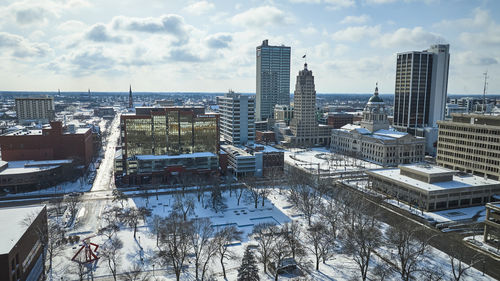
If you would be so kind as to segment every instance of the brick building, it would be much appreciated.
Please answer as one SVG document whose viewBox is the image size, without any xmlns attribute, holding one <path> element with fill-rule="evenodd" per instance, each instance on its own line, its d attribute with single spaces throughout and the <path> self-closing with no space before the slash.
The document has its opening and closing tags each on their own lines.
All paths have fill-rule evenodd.
<svg viewBox="0 0 500 281">
<path fill-rule="evenodd" d="M 0 209 L 0 223 L 4 226 L 0 230 L 1 243 L 0 244 L 0 280 L 13 281 L 42 280 L 44 266 L 43 245 L 46 245 L 47 231 L 47 212 L 45 206 L 25 206 L 21 207 L 4 208 Z"/>
<path fill-rule="evenodd" d="M 50 122 L 50 126 L 46 126 L 40 130 L 17 130 L 0 136 L 0 147 L 3 161 L 11 161 L 36 160 L 34 161 L 73 159 L 76 164 L 88 166 L 91 162 L 93 153 L 93 140 L 91 128 L 78 128 L 71 132 L 65 131 L 60 121 Z"/>
<path fill-rule="evenodd" d="M 327 125 L 333 128 L 334 129 L 338 129 L 345 125 L 349 124 L 353 124 L 353 116 L 352 114 L 344 113 L 329 113 L 327 119 Z"/>
</svg>

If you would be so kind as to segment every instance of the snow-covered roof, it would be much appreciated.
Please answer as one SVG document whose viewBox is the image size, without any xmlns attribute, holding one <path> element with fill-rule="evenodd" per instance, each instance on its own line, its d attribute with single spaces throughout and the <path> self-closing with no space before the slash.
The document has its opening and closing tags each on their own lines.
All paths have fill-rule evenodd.
<svg viewBox="0 0 500 281">
<path fill-rule="evenodd" d="M 2 242 L 0 245 L 0 254 L 5 254 L 9 253 L 26 231 L 28 229 L 28 225 L 24 225 L 23 221 L 30 216 L 37 216 L 41 212 L 44 206 L 38 206 L 30 206 L 14 207 L 0 208 L 0 223 L 3 227 L 0 228 L 0 235 Z"/>
<path fill-rule="evenodd" d="M 482 177 L 474 176 L 472 175 L 464 177 L 458 176 L 453 176 L 453 180 L 449 181 L 441 182 L 429 183 L 417 180 L 404 175 L 400 175 L 400 168 L 390 169 L 372 170 L 367 172 L 367 173 L 376 175 L 407 185 L 426 191 L 437 191 L 449 189 L 454 189 L 490 185 L 500 185 L 500 182 L 489 179 L 485 179 Z"/>
<path fill-rule="evenodd" d="M 405 136 L 409 134 L 408 133 L 396 131 L 394 130 L 390 130 L 382 129 L 375 132 L 374 131 L 374 135 L 378 135 L 383 136 L 394 138 L 400 138 Z"/>
<path fill-rule="evenodd" d="M 139 160 L 159 160 L 170 159 L 191 158 L 212 157 L 216 157 L 217 155 L 211 152 L 198 152 L 196 153 L 185 154 L 175 155 L 138 155 L 135 157 Z"/>
<path fill-rule="evenodd" d="M 283 152 L 283 150 L 278 149 L 268 145 L 263 145 L 255 144 L 253 145 L 254 149 L 257 147 L 263 147 L 263 150 L 258 151 L 260 152 L 270 153 L 273 152 Z"/>
</svg>

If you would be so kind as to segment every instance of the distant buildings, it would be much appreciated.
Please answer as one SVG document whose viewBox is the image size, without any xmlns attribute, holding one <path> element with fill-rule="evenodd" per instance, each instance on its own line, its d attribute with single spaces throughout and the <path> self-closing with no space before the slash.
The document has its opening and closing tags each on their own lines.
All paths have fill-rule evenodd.
<svg viewBox="0 0 500 281">
<path fill-rule="evenodd" d="M 480 177 L 467 174 L 458 174 L 452 170 L 437 166 L 433 166 L 426 164 L 414 164 L 410 165 L 401 165 L 396 169 L 390 169 L 372 170 L 366 172 L 372 185 L 371 188 L 379 192 L 386 194 L 399 201 L 403 201 L 414 207 L 427 211 L 442 210 L 456 208 L 463 208 L 478 205 L 484 205 L 490 201 L 491 196 L 500 192 L 500 182 Z"/>
<path fill-rule="evenodd" d="M 265 120 L 273 117 L 273 109 L 275 105 L 290 105 L 290 60 L 291 48 L 286 46 L 269 46 L 268 40 L 264 40 L 261 45 L 256 47 L 256 60 L 257 64 L 256 75 L 256 101 L 255 118 L 258 120 Z"/>
<path fill-rule="evenodd" d="M 280 121 L 284 122 L 288 127 L 290 124 L 291 119 L 294 117 L 293 112 L 293 107 L 292 107 L 288 105 L 276 105 L 274 108 L 274 118 L 275 122 L 280 122 Z"/>
<path fill-rule="evenodd" d="M 328 113 L 327 120 L 327 125 L 333 128 L 334 129 L 338 129 L 345 125 L 349 124 L 353 124 L 354 119 L 354 115 L 353 114 L 343 113 Z"/>
<path fill-rule="evenodd" d="M 26 206 L 22 207 L 0 208 L 0 222 L 3 227 L 0 230 L 0 236 L 2 239 L 0 245 L 0 280 L 18 280 L 23 281 L 42 280 L 43 272 L 45 268 L 44 251 L 44 246 L 47 242 L 47 233 L 48 229 L 47 224 L 47 211 L 45 206 Z"/>
<path fill-rule="evenodd" d="M 284 136 L 285 141 L 289 146 L 295 146 L 328 145 L 330 140 L 330 132 L 331 128 L 323 125 L 319 125 L 316 119 L 316 95 L 314 77 L 311 71 L 307 69 L 307 63 L 304 64 L 304 69 L 300 71 L 297 77 L 294 95 L 294 115 L 290 122 L 290 127 L 291 135 Z"/>
<path fill-rule="evenodd" d="M 283 171 L 284 163 L 284 153 L 282 150 L 276 149 L 270 146 L 262 146 L 256 145 L 252 147 L 238 147 L 231 145 L 222 145 L 221 147 L 224 153 L 223 157 L 227 157 L 227 169 L 231 171 L 236 177 L 255 176 L 259 177 L 264 175 L 274 173 L 272 172 L 278 173 Z"/>
<path fill-rule="evenodd" d="M 211 166 L 212 158 L 219 153 L 219 116 L 214 114 L 196 114 L 194 110 L 190 110 L 186 107 L 180 108 L 157 108 L 145 110 L 141 116 L 138 111 L 136 115 L 121 115 L 121 137 L 122 149 L 121 154 L 117 156 L 115 163 L 116 170 L 115 175 L 122 178 L 123 182 L 132 184 L 151 183 L 154 177 L 156 182 L 163 182 L 170 181 L 170 177 L 177 175 L 182 171 L 189 170 L 191 174 L 197 172 L 205 174 L 215 172 L 206 168 Z M 191 170 L 192 166 L 196 166 L 202 162 L 204 167 L 196 171 Z M 164 170 L 158 171 L 153 167 L 159 167 L 161 162 Z M 137 168 L 141 160 L 144 164 L 142 170 Z M 152 160 L 160 162 L 156 163 L 145 164 Z M 148 167 L 150 172 L 145 172 Z M 205 152 L 208 154 L 196 154 Z M 178 157 L 166 157 L 168 156 L 180 156 Z"/>
<path fill-rule="evenodd" d="M 40 130 L 28 130 L 24 129 L 14 130 L 0 136 L 0 145 L 2 160 L 7 161 L 36 160 L 34 161 L 73 159 L 75 164 L 88 166 L 91 162 L 93 154 L 93 134 L 91 128 L 74 128 L 70 130 L 63 128 L 61 121 L 54 121 L 44 127 Z"/>
<path fill-rule="evenodd" d="M 133 98 L 132 93 L 131 86 L 130 84 L 129 91 L 128 106 L 128 108 L 132 108 L 134 107 L 133 102 Z"/>
<path fill-rule="evenodd" d="M 55 115 L 54 98 L 46 96 L 41 96 L 39 97 L 15 98 L 15 107 L 16 113 L 19 123 L 23 124 L 31 122 L 42 123 L 49 123 L 49 121 L 52 121 Z"/>
<path fill-rule="evenodd" d="M 414 134 L 417 128 L 430 127 L 437 127 L 437 121 L 444 119 L 448 80 L 449 62 L 450 57 L 449 52 L 449 45 L 438 45 L 432 45 L 430 49 L 422 51 L 414 51 L 397 54 L 396 77 L 394 105 L 394 128 Z"/>
<path fill-rule="evenodd" d="M 218 97 L 218 101 L 220 116 L 220 134 L 223 140 L 235 145 L 243 145 L 254 142 L 255 138 L 255 128 L 254 109 L 255 101 L 253 97 L 237 94 L 231 91 L 223 96 L 225 97 Z"/>
<path fill-rule="evenodd" d="M 374 95 L 370 97 L 366 106 L 363 112 L 363 118 L 359 126 L 350 124 L 344 126 L 339 129 L 333 129 L 331 135 L 330 149 L 334 151 L 371 161 L 384 166 L 396 166 L 400 164 L 406 164 L 424 161 L 425 151 L 425 139 L 420 137 L 415 137 L 410 134 L 393 130 L 389 130 L 389 124 L 384 102 L 378 95 L 378 87 L 376 87 Z"/>
<path fill-rule="evenodd" d="M 438 164 L 445 167 L 494 179 L 500 180 L 500 116 L 476 114 L 452 114 L 452 121 L 438 121 L 439 133 L 436 162 Z"/>
</svg>

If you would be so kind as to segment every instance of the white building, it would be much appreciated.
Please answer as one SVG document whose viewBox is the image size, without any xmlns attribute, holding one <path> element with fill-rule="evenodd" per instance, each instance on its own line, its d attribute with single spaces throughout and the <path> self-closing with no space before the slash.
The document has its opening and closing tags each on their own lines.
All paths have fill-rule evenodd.
<svg viewBox="0 0 500 281">
<path fill-rule="evenodd" d="M 219 112 L 221 113 L 220 122 L 220 132 L 222 139 L 234 145 L 244 145 L 255 140 L 255 131 L 254 108 L 255 101 L 253 97 L 237 94 L 231 91 L 222 97 L 218 97 Z"/>
<path fill-rule="evenodd" d="M 374 95 L 369 100 L 363 112 L 363 118 L 359 125 L 348 124 L 338 129 L 333 129 L 331 137 L 330 148 L 333 151 L 368 160 L 384 166 L 395 166 L 402 164 L 420 162 L 424 160 L 425 152 L 425 138 L 415 137 L 407 133 L 389 129 L 389 123 L 387 119 L 387 114 L 383 100 L 378 95 L 378 87 L 376 87 Z"/>
<path fill-rule="evenodd" d="M 15 98 L 15 105 L 17 117 L 20 123 L 34 122 L 49 123 L 49 121 L 53 120 L 55 112 L 54 99 L 53 97 L 43 96 L 38 97 Z"/>
<path fill-rule="evenodd" d="M 228 166 L 237 177 L 251 175 L 262 176 L 263 162 L 263 153 L 261 152 L 250 153 L 243 148 L 230 145 L 221 145 L 221 149 L 227 154 L 228 160 Z"/>
</svg>

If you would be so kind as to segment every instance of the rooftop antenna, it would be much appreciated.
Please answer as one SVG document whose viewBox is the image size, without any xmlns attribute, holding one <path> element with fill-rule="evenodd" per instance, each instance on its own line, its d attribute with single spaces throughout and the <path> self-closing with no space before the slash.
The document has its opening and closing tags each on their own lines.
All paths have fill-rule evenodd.
<svg viewBox="0 0 500 281">
<path fill-rule="evenodd" d="M 487 89 L 487 83 L 488 75 L 488 71 L 487 71 L 483 73 L 484 77 L 484 81 L 483 94 L 483 114 L 486 114 L 486 97 L 485 97 Z"/>
</svg>

